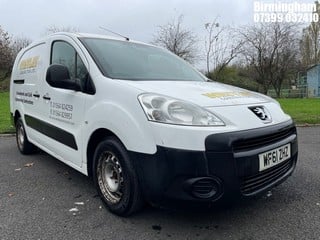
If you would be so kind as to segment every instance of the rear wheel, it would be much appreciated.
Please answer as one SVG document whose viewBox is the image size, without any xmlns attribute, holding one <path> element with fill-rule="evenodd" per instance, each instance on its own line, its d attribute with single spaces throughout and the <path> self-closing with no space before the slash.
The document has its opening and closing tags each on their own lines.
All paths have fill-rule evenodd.
<svg viewBox="0 0 320 240">
<path fill-rule="evenodd" d="M 35 152 L 37 148 L 31 143 L 28 140 L 24 125 L 21 118 L 19 118 L 16 123 L 16 140 L 19 151 L 23 154 L 30 154 Z"/>
<path fill-rule="evenodd" d="M 114 213 L 121 216 L 127 216 L 139 210 L 143 205 L 143 200 L 139 183 L 134 167 L 130 159 L 127 151 L 120 141 L 114 137 L 108 137 L 98 145 L 94 155 L 94 164 L 93 173 L 94 181 L 100 196 L 109 210 Z"/>
</svg>

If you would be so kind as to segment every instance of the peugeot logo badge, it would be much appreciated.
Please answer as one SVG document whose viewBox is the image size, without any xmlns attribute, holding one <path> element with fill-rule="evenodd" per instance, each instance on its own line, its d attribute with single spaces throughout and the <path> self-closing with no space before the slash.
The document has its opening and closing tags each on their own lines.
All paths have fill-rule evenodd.
<svg viewBox="0 0 320 240">
<path fill-rule="evenodd" d="M 250 110 L 259 118 L 265 123 L 270 123 L 272 120 L 271 116 L 268 110 L 263 106 L 256 106 L 252 107 L 249 107 Z"/>
</svg>

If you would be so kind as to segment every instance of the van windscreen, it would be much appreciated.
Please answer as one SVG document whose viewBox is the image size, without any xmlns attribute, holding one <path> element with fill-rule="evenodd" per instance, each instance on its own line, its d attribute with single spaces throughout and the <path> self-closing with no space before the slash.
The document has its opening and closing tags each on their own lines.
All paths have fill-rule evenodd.
<svg viewBox="0 0 320 240">
<path fill-rule="evenodd" d="M 125 41 L 107 39 L 89 38 L 80 38 L 81 41 L 85 46 L 104 75 L 110 78 L 116 79 L 135 80 L 149 80 L 182 81 L 205 81 L 204 77 L 190 66 L 190 65 L 180 58 L 166 50 L 157 47 Z"/>
</svg>

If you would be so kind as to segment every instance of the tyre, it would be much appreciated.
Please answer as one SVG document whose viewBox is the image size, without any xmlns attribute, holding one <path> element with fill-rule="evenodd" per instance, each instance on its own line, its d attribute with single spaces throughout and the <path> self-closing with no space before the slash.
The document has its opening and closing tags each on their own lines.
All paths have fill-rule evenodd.
<svg viewBox="0 0 320 240">
<path fill-rule="evenodd" d="M 123 216 L 127 216 L 141 209 L 143 205 L 143 200 L 137 175 L 132 162 L 130 160 L 129 154 L 121 142 L 116 137 L 108 137 L 99 144 L 96 149 L 94 155 L 93 177 L 95 185 L 101 198 L 109 210 L 117 215 Z"/>
<path fill-rule="evenodd" d="M 27 136 L 24 125 L 21 118 L 19 118 L 16 123 L 16 140 L 19 151 L 23 154 L 29 154 L 34 153 L 37 149 L 33 144 L 29 142 Z"/>
</svg>

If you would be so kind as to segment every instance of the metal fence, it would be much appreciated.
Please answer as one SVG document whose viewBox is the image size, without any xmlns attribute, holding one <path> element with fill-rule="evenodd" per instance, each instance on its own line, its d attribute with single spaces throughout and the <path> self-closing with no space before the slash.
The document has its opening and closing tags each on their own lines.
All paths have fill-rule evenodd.
<svg viewBox="0 0 320 240">
<path fill-rule="evenodd" d="M 308 93 L 308 89 L 305 87 L 297 89 L 282 89 L 280 95 L 281 98 L 307 98 L 312 96 L 312 95 Z M 275 98 L 277 97 L 275 90 L 268 90 L 268 96 Z"/>
</svg>

